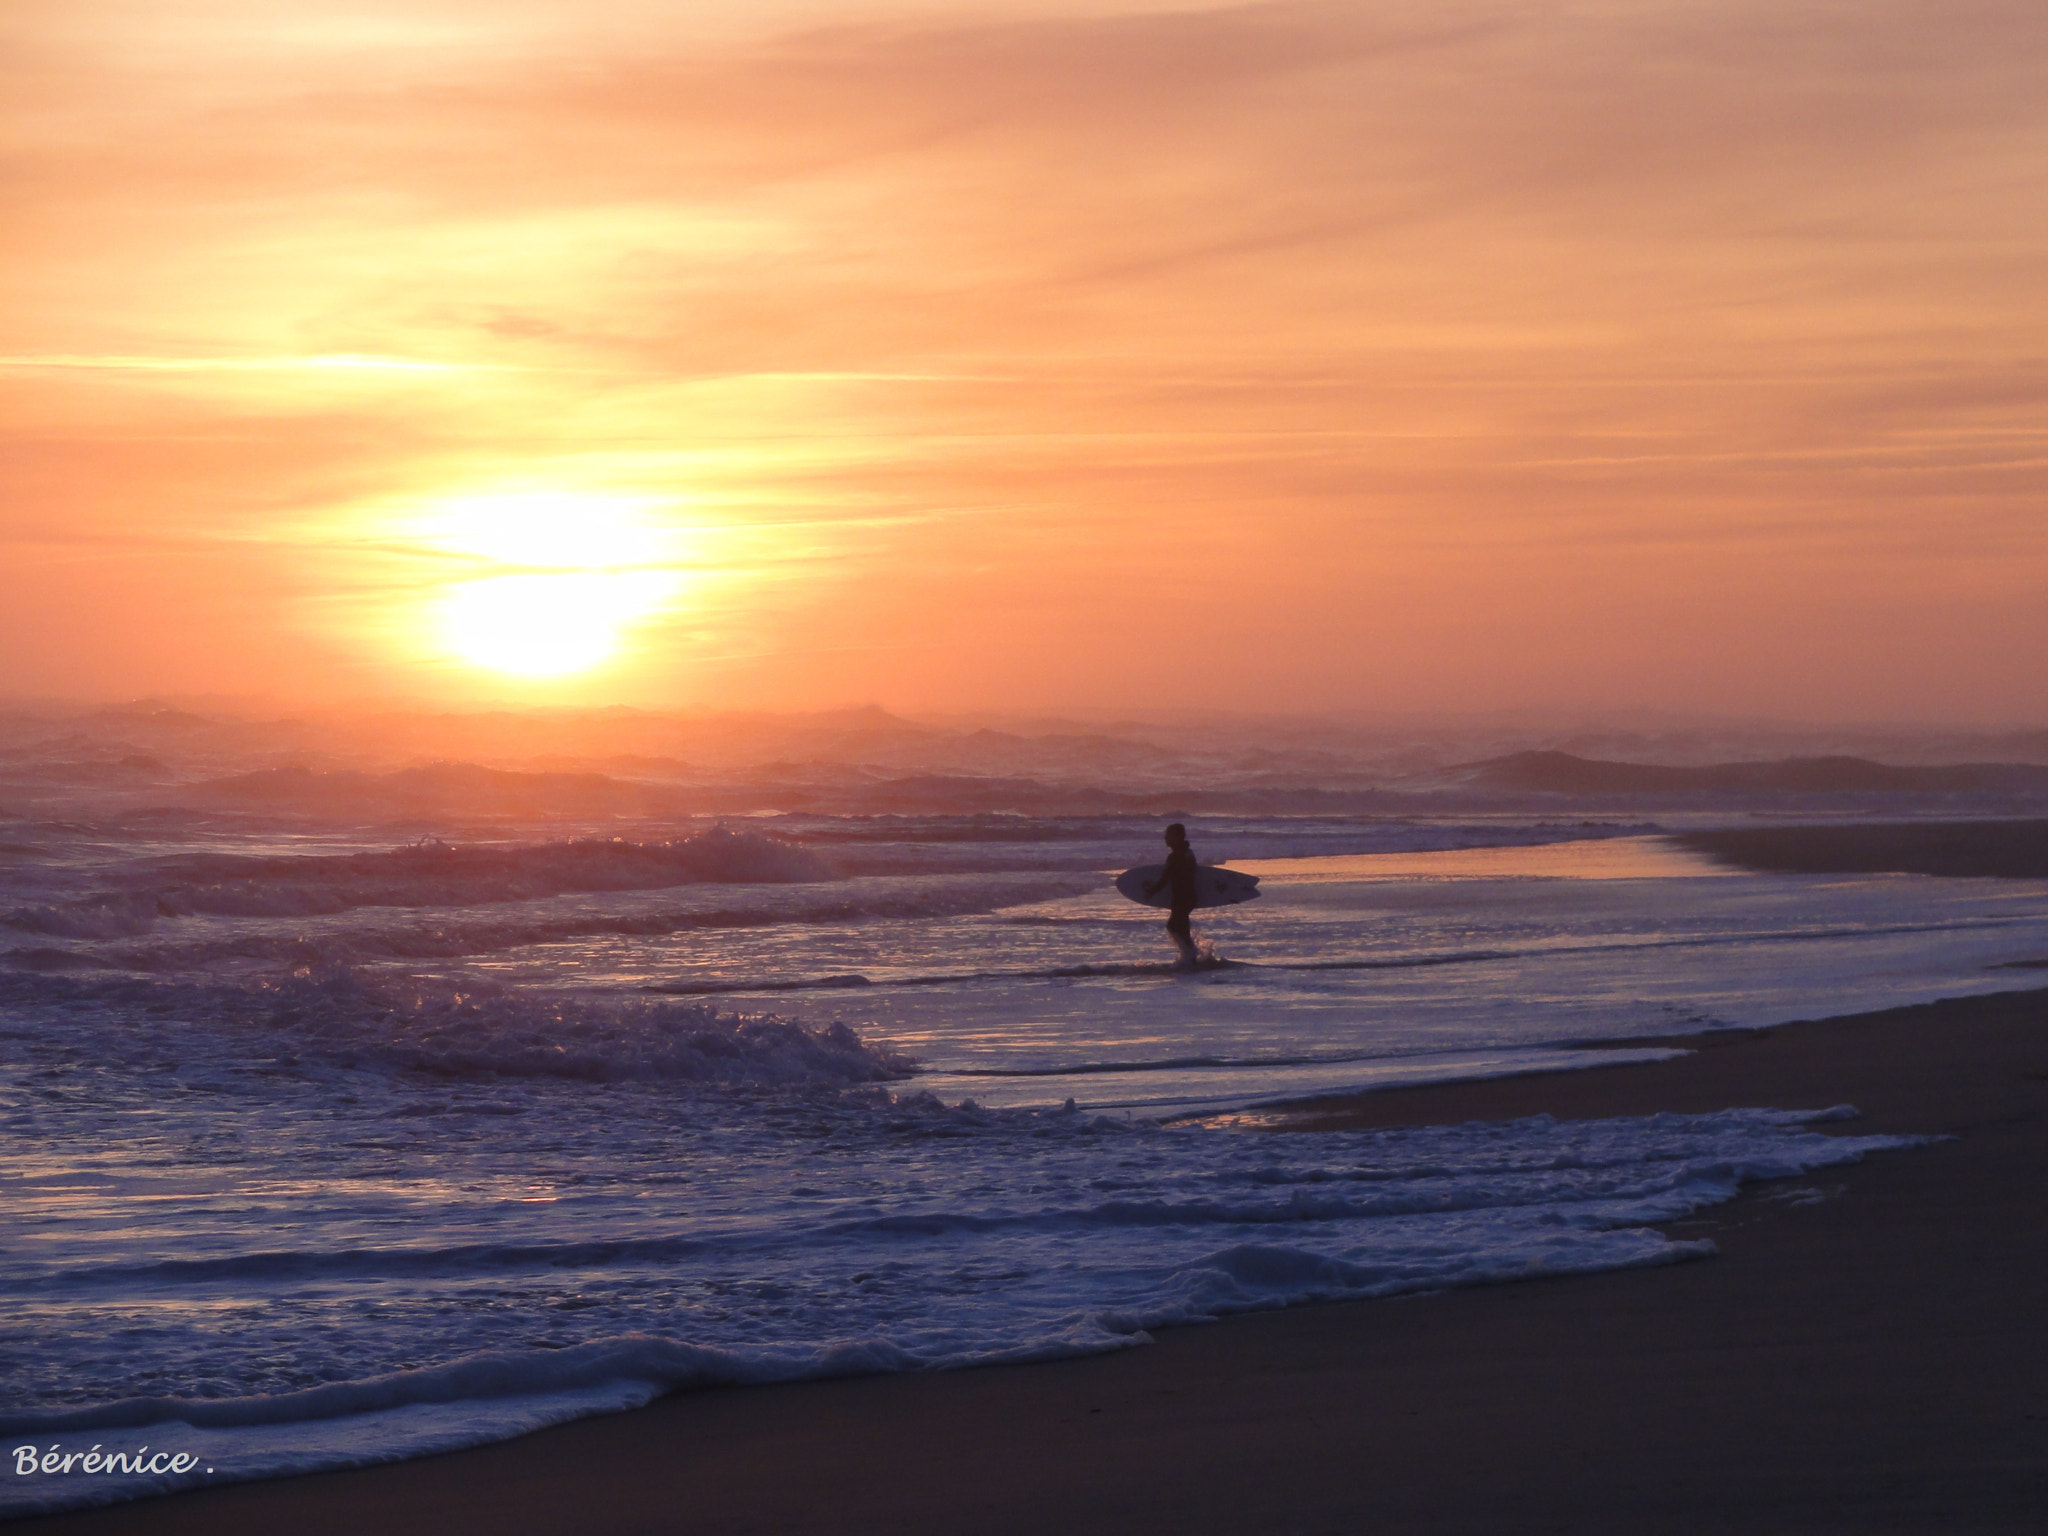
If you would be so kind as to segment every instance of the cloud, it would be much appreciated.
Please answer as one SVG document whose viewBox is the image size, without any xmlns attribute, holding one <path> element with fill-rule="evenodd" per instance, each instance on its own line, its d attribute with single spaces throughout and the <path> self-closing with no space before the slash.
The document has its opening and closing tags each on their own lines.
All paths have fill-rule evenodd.
<svg viewBox="0 0 2048 1536">
<path fill-rule="evenodd" d="M 96 35 L 72 6 L 58 30 L 18 23 L 0 395 L 19 527 L 276 533 L 263 556 L 294 582 L 331 555 L 293 530 L 507 478 L 661 496 L 723 526 L 791 529 L 732 558 L 777 592 L 759 647 L 730 614 L 727 653 L 794 651 L 805 625 L 881 624 L 888 656 L 915 655 L 920 632 L 965 676 L 995 641 L 948 627 L 945 591 L 1022 604 L 1074 638 L 1060 675 L 1158 676 L 1097 614 L 1176 549 L 1190 601 L 1282 592 L 1296 627 L 1437 654 L 1418 686 L 1490 686 L 1481 629 L 1553 619 L 1564 592 L 1588 615 L 1556 657 L 1627 641 L 1592 587 L 1642 581 L 1699 633 L 1729 590 L 1810 579 L 1814 604 L 1861 615 L 1938 522 L 1945 565 L 2012 586 L 2044 574 L 2037 515 L 2048 317 L 2039 308 L 2048 40 L 2034 3 L 1919 3 L 1283 4 L 1111 14 L 1079 4 L 887 16 L 836 3 L 836 22 L 781 32 L 685 29 L 668 6 L 525 7 L 495 32 L 487 8 L 424 1 L 350 31 L 318 6 L 238 31 L 256 9 L 223 1 L 183 43 L 160 30 Z M 1400 590 L 1405 640 L 1361 617 L 1358 590 Z M 1288 633 L 1254 649 L 1243 676 L 1289 676 Z"/>
<path fill-rule="evenodd" d="M 417 373 L 446 373 L 464 371 L 476 365 L 446 363 L 417 359 L 346 354 L 323 354 L 298 357 L 174 357 L 122 355 L 100 356 L 60 355 L 36 356 L 0 356 L 0 368 L 78 370 L 149 373 L 285 373 L 309 370 Z"/>
</svg>

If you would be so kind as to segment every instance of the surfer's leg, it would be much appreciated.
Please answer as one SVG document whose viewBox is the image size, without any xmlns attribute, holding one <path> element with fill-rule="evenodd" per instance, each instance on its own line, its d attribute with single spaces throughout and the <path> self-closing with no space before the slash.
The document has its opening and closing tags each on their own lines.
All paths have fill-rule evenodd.
<svg viewBox="0 0 2048 1536">
<path fill-rule="evenodd" d="M 1191 966 L 1197 962 L 1198 954 L 1191 935 L 1191 909 L 1176 908 L 1171 911 L 1165 926 L 1178 950 L 1181 964 Z"/>
</svg>

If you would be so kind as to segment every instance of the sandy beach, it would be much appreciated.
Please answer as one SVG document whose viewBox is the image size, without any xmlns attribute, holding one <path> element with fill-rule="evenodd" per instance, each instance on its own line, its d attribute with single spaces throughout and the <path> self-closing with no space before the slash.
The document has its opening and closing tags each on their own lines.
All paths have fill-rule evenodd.
<svg viewBox="0 0 2048 1536">
<path fill-rule="evenodd" d="M 754 1533 L 1879 1531 L 2037 1532 L 2048 1503 L 2048 1225 L 2048 992 L 2034 991 L 1680 1040 L 1695 1053 L 1663 1063 L 1403 1090 L 1304 1105 L 1288 1125 L 1324 1129 L 1549 1114 L 1565 1118 L 1855 1103 L 1865 1114 L 1842 1128 L 1951 1138 L 1750 1193 L 1672 1231 L 1714 1241 L 1718 1257 L 1675 1266 L 1266 1314 L 1162 1333 L 1151 1348 L 1061 1364 L 701 1393 L 467 1452 L 382 1467 L 212 1490 L 23 1523 L 50 1533 L 657 1532 Z"/>
</svg>

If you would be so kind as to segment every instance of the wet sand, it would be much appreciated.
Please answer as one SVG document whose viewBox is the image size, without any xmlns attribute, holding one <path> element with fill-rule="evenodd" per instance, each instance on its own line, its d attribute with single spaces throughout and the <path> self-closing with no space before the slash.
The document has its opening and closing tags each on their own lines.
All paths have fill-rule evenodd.
<svg viewBox="0 0 2048 1536">
<path fill-rule="evenodd" d="M 2048 820 L 2023 820 L 1847 824 L 1734 828 L 1679 834 L 1672 839 L 1680 845 L 1742 868 L 1767 872 L 1810 874 L 1897 872 L 1953 877 L 2048 878 Z"/>
<path fill-rule="evenodd" d="M 1662 1268 L 1271 1313 L 1162 1333 L 1153 1346 L 1078 1362 L 701 1393 L 471 1451 L 377 1468 L 230 1487 L 22 1523 L 27 1532 L 317 1536 L 668 1532 L 931 1536 L 1067 1533 L 1342 1533 L 2041 1532 L 2048 1521 L 2048 991 L 2033 990 L 1834 1020 L 1682 1038 L 1694 1054 L 1668 1062 L 1383 1092 L 1304 1106 L 1292 1123 L 1317 1129 L 1506 1118 L 1858 1104 L 1866 1114 L 1839 1130 L 1937 1133 L 1954 1139 L 1757 1190 L 1671 1231 L 1719 1244 L 1717 1258 Z"/>
</svg>

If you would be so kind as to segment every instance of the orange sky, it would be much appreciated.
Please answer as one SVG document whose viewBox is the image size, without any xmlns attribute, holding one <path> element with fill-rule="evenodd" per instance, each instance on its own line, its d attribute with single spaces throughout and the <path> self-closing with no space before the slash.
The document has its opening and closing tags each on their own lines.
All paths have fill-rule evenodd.
<svg viewBox="0 0 2048 1536">
<path fill-rule="evenodd" d="M 556 0 L 22 0 L 0 15 L 9 198 L 0 305 L 0 692 L 30 696 L 216 692 L 812 707 L 874 699 L 902 708 L 1470 709 L 1629 705 L 1802 717 L 2021 721 L 2048 716 L 2048 29 L 2025 3 L 1341 3 L 1182 9 L 1163 4 Z"/>
</svg>

